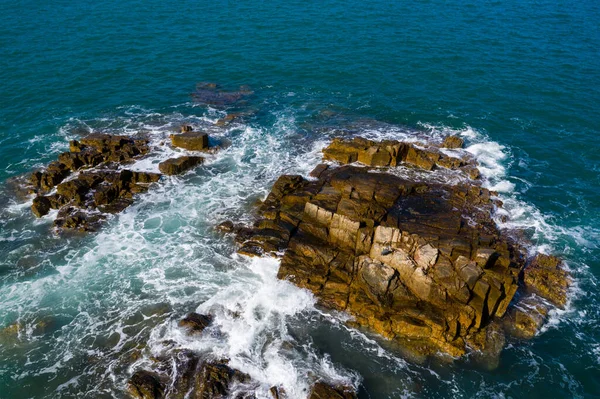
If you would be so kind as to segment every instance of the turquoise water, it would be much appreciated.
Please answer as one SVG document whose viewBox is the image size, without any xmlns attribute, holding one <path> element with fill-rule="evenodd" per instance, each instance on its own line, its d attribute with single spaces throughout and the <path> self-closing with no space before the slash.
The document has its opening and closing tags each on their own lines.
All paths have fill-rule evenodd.
<svg viewBox="0 0 600 399">
<path fill-rule="evenodd" d="M 121 397 L 126 378 L 153 354 L 165 353 L 164 339 L 173 340 L 177 346 L 231 358 L 234 365 L 254 376 L 260 397 L 271 385 L 283 384 L 293 397 L 304 397 L 310 377 L 356 384 L 362 397 L 600 397 L 600 344 L 600 253 L 600 174 L 600 3 L 589 0 L 571 2 L 547 0 L 382 2 L 233 2 L 165 1 L 43 2 L 26 0 L 0 3 L 0 180 L 0 328 L 0 397 Z M 339 317 L 315 310 L 311 296 L 275 279 L 277 262 L 237 257 L 231 240 L 214 233 L 213 226 L 224 219 L 250 220 L 249 209 L 281 173 L 308 173 L 318 162 L 320 148 L 332 137 L 330 126 L 373 137 L 437 137 L 451 133 L 461 134 L 483 166 L 488 185 L 498 190 L 512 219 L 502 227 L 524 227 L 537 248 L 564 256 L 577 280 L 567 312 L 555 312 L 543 333 L 530 342 L 510 342 L 496 371 L 485 371 L 462 359 L 454 364 L 413 364 L 374 339 L 344 328 Z M 88 131 L 131 133 L 144 129 L 158 143 L 183 122 L 212 130 L 213 136 L 233 143 L 196 172 L 163 181 L 124 213 L 110 220 L 101 232 L 85 237 L 58 237 L 51 232 L 51 219 L 35 220 L 28 208 L 30 203 L 14 194 L 9 181 L 50 161 L 68 147 L 68 140 Z M 212 124 L 227 111 L 192 103 L 190 94 L 199 81 L 218 82 L 231 91 L 246 83 L 256 92 L 239 109 L 252 115 L 224 129 Z M 215 313 L 218 335 L 195 341 L 183 336 L 174 325 L 183 314 L 196 309 Z M 137 166 L 152 170 L 167 150 Z"/>
</svg>

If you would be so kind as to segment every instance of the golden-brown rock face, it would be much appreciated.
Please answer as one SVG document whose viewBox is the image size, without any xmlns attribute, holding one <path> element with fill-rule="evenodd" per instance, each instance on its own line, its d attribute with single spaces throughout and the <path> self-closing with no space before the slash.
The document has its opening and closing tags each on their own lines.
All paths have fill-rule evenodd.
<svg viewBox="0 0 600 399">
<path fill-rule="evenodd" d="M 298 176 L 281 175 L 259 210 L 260 219 L 250 228 L 236 228 L 241 253 L 251 255 L 273 254 L 285 250 L 278 275 L 312 291 L 323 306 L 351 313 L 357 326 L 368 328 L 421 354 L 446 353 L 456 357 L 464 354 L 467 347 L 498 353 L 504 344 L 503 330 L 494 321 L 504 316 L 519 286 L 519 276 L 525 265 L 525 258 L 519 247 L 500 232 L 491 218 L 493 207 L 502 205 L 493 201 L 488 190 L 469 183 L 454 186 L 406 179 L 387 173 L 383 170 L 352 166 L 330 167 L 321 165 L 311 174 L 319 179 L 310 181 Z M 349 141 L 336 140 L 324 150 L 325 158 L 345 163 L 358 162 L 378 167 L 408 162 L 428 170 L 443 158 L 436 150 L 419 152 L 410 144 L 390 141 L 377 143 L 361 139 Z M 533 270 L 530 278 L 549 280 Z M 467 161 L 457 159 L 456 165 L 469 166 Z M 419 155 L 411 159 L 412 150 Z"/>
</svg>

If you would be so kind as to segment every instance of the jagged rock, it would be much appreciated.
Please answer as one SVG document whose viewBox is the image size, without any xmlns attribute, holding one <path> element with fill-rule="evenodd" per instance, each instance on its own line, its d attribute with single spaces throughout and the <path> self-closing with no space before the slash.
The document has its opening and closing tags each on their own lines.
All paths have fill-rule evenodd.
<svg viewBox="0 0 600 399">
<path fill-rule="evenodd" d="M 182 125 L 180 128 L 180 133 L 192 132 L 193 131 L 193 127 L 190 125 Z"/>
<path fill-rule="evenodd" d="M 100 224 L 105 218 L 102 214 L 96 213 L 88 213 L 81 211 L 79 208 L 67 206 L 60 209 L 57 217 L 54 222 L 54 225 L 59 228 L 65 230 L 82 231 L 80 232 L 89 231 L 94 231 L 98 228 Z"/>
<path fill-rule="evenodd" d="M 32 211 L 38 218 L 48 213 L 50 209 L 60 209 L 54 224 L 61 229 L 85 231 L 95 230 L 105 218 L 100 212 L 109 213 L 120 212 L 131 204 L 134 194 L 148 191 L 148 184 L 160 180 L 160 174 L 154 173 L 131 171 L 126 169 L 119 170 L 121 163 L 130 161 L 149 152 L 147 140 L 96 133 L 83 138 L 79 141 L 74 140 L 70 142 L 70 152 L 59 154 L 59 161 L 50 163 L 45 170 L 33 173 L 30 178 L 30 182 L 38 194 L 32 205 Z M 56 186 L 56 193 L 44 196 L 42 195 Z M 80 172 L 72 178 L 66 179 L 74 171 Z M 94 170 L 84 170 L 94 166 Z"/>
<path fill-rule="evenodd" d="M 441 146 L 445 148 L 454 149 L 458 148 L 462 148 L 464 144 L 464 140 L 457 136 L 453 135 L 449 136 L 447 136 L 444 140 Z"/>
<path fill-rule="evenodd" d="M 542 254 L 538 254 L 532 261 L 524 271 L 524 282 L 528 288 L 550 301 L 555 305 L 562 308 L 566 305 L 567 299 L 567 292 L 571 282 L 567 271 L 563 269 L 561 260 L 553 256 Z"/>
<path fill-rule="evenodd" d="M 535 336 L 542 326 L 548 314 L 549 310 L 548 306 L 535 296 L 530 296 L 519 301 L 510 311 L 505 322 L 505 326 L 508 332 L 515 337 L 526 339 L 530 339 Z"/>
<path fill-rule="evenodd" d="M 476 361 L 482 366 L 489 370 L 495 370 L 499 365 L 501 352 L 506 342 L 505 333 L 500 323 L 492 323 L 473 334 L 469 342 L 472 347 L 476 351 L 473 355 Z"/>
<path fill-rule="evenodd" d="M 201 132 L 186 132 L 179 134 L 174 134 L 170 136 L 171 140 L 173 146 L 182 148 L 187 150 L 194 151 L 200 151 L 208 149 L 208 134 Z"/>
<path fill-rule="evenodd" d="M 329 165 L 325 164 L 320 164 L 318 165 L 308 174 L 312 177 L 319 178 L 322 173 L 326 171 L 329 167 Z"/>
<path fill-rule="evenodd" d="M 128 382 L 128 392 L 133 398 L 140 399 L 160 399 L 164 398 L 164 386 L 158 379 L 156 376 L 149 372 L 141 370 L 135 373 Z"/>
<path fill-rule="evenodd" d="M 49 199 L 43 196 L 39 196 L 35 198 L 34 198 L 32 206 L 32 211 L 37 217 L 41 217 L 47 214 L 51 208 L 51 203 Z"/>
<path fill-rule="evenodd" d="M 505 340 L 499 331 L 490 336 L 490 323 L 503 317 L 519 287 L 519 276 L 525 264 L 524 252 L 518 244 L 498 229 L 492 217 L 493 210 L 501 204 L 491 200 L 491 193 L 480 186 L 464 183 L 452 186 L 425 181 L 410 180 L 386 173 L 371 173 L 370 168 L 350 166 L 320 168 L 314 175 L 318 180 L 306 180 L 299 176 L 284 175 L 279 178 L 258 211 L 258 218 L 252 227 L 234 228 L 242 255 L 282 255 L 278 276 L 313 292 L 323 306 L 347 312 L 354 316 L 353 325 L 368 328 L 423 355 L 441 352 L 456 356 L 464 354 L 468 347 L 484 348 L 490 364 L 494 363 Z M 406 160 L 403 155 L 418 147 L 391 141 L 376 143 L 361 138 L 349 141 L 335 140 L 323 151 L 326 158 L 353 162 L 362 159 L 378 166 Z M 555 276 L 557 268 L 540 268 L 540 261 L 532 263 L 528 279 L 543 287 L 550 269 Z M 423 159 L 438 160 L 438 152 L 431 156 L 427 152 L 420 155 Z M 376 155 L 381 151 L 387 151 L 388 156 Z"/>
<path fill-rule="evenodd" d="M 30 178 L 30 181 L 34 188 L 40 191 L 45 192 L 49 191 L 63 180 L 70 174 L 70 170 L 65 164 L 58 162 L 51 162 L 44 171 L 38 171 L 33 173 Z"/>
<path fill-rule="evenodd" d="M 233 222 L 228 220 L 219 224 L 216 228 L 221 231 L 225 232 L 230 233 L 235 231 L 235 226 Z"/>
<path fill-rule="evenodd" d="M 442 167 L 450 169 L 463 169 L 471 176 L 475 175 L 476 166 L 466 159 L 450 157 L 444 154 L 432 146 L 423 146 L 415 144 L 388 140 L 379 142 L 358 138 L 350 140 L 334 139 L 330 145 L 323 150 L 324 159 L 346 164 L 357 162 L 374 167 L 396 166 L 402 164 L 409 164 L 424 170 L 430 171 L 437 167 Z M 468 164 L 469 169 L 465 168 Z"/>
<path fill-rule="evenodd" d="M 212 362 L 210 363 L 204 363 L 200 368 L 196 376 L 196 380 L 195 389 L 196 387 L 195 397 L 205 399 L 209 399 L 221 397 L 225 397 L 229 392 L 230 386 L 234 381 L 242 382 L 246 381 L 250 378 L 242 373 L 229 367 L 224 363 Z"/>
<path fill-rule="evenodd" d="M 169 159 L 160 163 L 159 164 L 159 170 L 163 173 L 167 175 L 175 175 L 180 174 L 204 162 L 204 158 L 196 156 L 184 156 L 182 157 Z"/>
<path fill-rule="evenodd" d="M 204 399 L 223 398 L 228 397 L 232 385 L 238 383 L 245 383 L 249 381 L 249 376 L 228 366 L 228 360 L 208 360 L 200 358 L 196 353 L 189 351 L 181 351 L 173 357 L 166 358 L 161 366 L 166 374 L 176 377 L 171 382 L 164 395 L 169 398 L 193 398 Z"/>
<path fill-rule="evenodd" d="M 178 323 L 179 326 L 187 329 L 190 334 L 194 334 L 201 333 L 205 328 L 209 326 L 213 319 L 212 315 L 203 315 L 196 313 L 192 312 L 183 319 Z"/>
<path fill-rule="evenodd" d="M 342 386 L 334 387 L 323 382 L 317 382 L 312 388 L 309 395 L 309 399 L 353 399 L 357 397 L 357 396 L 353 389 L 346 387 L 340 387 Z"/>
</svg>

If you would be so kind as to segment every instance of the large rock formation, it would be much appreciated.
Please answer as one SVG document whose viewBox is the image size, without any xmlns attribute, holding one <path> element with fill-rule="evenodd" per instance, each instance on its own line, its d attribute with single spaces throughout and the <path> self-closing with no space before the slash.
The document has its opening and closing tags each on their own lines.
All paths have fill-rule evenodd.
<svg viewBox="0 0 600 399">
<path fill-rule="evenodd" d="M 504 344 L 503 330 L 496 321 L 504 316 L 519 287 L 519 277 L 526 264 L 525 252 L 497 228 L 492 218 L 494 208 L 501 205 L 488 190 L 468 180 L 455 186 L 398 177 L 387 172 L 387 167 L 404 164 L 428 171 L 436 167 L 476 170 L 472 160 L 448 157 L 435 148 L 393 141 L 377 143 L 362 138 L 349 141 L 335 140 L 324 151 L 324 158 L 344 163 L 358 162 L 372 167 L 319 165 L 312 174 L 316 180 L 286 175 L 280 177 L 258 211 L 260 217 L 251 228 L 226 224 L 222 228 L 234 231 L 240 244 L 239 252 L 248 255 L 278 254 L 285 250 L 278 275 L 312 291 L 325 307 L 349 312 L 354 318 L 354 324 L 378 333 L 421 355 L 441 352 L 460 357 L 469 347 L 497 355 Z M 565 275 L 539 260 L 528 274 L 539 290 L 549 296 L 546 282 L 551 281 L 550 275 L 563 282 Z"/>
</svg>

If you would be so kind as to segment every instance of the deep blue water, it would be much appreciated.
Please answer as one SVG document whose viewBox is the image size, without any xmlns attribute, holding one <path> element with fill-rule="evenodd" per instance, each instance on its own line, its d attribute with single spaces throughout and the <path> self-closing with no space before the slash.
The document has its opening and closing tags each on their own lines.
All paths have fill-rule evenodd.
<svg viewBox="0 0 600 399">
<path fill-rule="evenodd" d="M 264 361 L 254 372 L 265 386 L 287 383 L 292 394 L 302 397 L 307 369 L 324 378 L 357 382 L 362 397 L 600 397 L 600 296 L 597 291 L 600 275 L 600 139 L 600 3 L 592 0 L 423 1 L 417 2 L 352 1 L 286 2 L 119 1 L 85 2 L 23 0 L 0 3 L 0 180 L 6 182 L 54 159 L 80 131 L 151 132 L 159 139 L 183 122 L 209 126 L 218 116 L 218 111 L 193 104 L 189 95 L 197 82 L 210 81 L 232 90 L 243 84 L 255 90 L 245 107 L 255 112 L 241 124 L 214 133 L 232 141 L 232 146 L 196 173 L 168 180 L 106 226 L 100 233 L 86 237 L 59 238 L 50 231 L 51 220 L 34 220 L 26 202 L 2 184 L 0 217 L 0 397 L 119 397 L 131 369 L 123 359 L 139 344 L 143 357 L 160 349 L 160 339 L 177 335 L 172 321 L 199 306 L 209 309 L 238 306 L 232 298 L 241 296 L 243 310 L 264 309 L 271 319 L 245 320 L 245 327 L 222 316 L 222 328 L 234 331 L 219 353 L 233 358 L 248 371 L 244 358 Z M 351 124 L 358 134 L 393 136 L 395 129 L 432 135 L 461 134 L 487 167 L 489 184 L 499 189 L 512 218 L 506 227 L 525 227 L 537 246 L 566 258 L 578 282 L 568 311 L 554 316 L 546 331 L 530 342 L 511 342 L 496 371 L 484 371 L 462 361 L 452 365 L 414 365 L 345 329 L 313 309 L 309 298 L 285 285 L 273 290 L 275 264 L 260 265 L 232 255 L 234 245 L 211 232 L 214 223 L 226 218 L 244 218 L 251 203 L 266 192 L 279 173 L 307 173 L 317 163 L 319 147 L 330 137 L 322 127 Z M 284 341 L 293 336 L 298 348 L 292 355 L 244 349 L 260 347 L 267 329 Z M 192 343 L 179 343 L 203 351 L 216 343 Z"/>
</svg>

